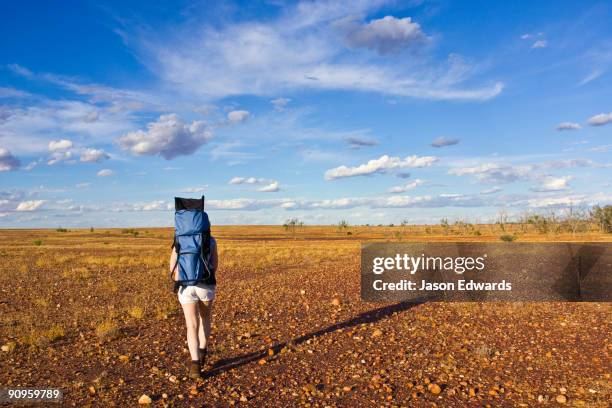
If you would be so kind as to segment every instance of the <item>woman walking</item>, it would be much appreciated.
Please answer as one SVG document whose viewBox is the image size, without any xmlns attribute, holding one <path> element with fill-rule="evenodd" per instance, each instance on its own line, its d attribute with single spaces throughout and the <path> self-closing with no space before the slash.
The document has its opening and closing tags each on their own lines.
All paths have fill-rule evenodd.
<svg viewBox="0 0 612 408">
<path fill-rule="evenodd" d="M 178 299 L 183 309 L 187 331 L 187 340 L 191 361 L 189 365 L 189 377 L 195 379 L 201 378 L 201 370 L 205 363 L 210 337 L 213 302 L 215 298 L 216 286 L 215 272 L 218 266 L 218 256 L 216 240 L 211 236 L 207 262 L 208 273 L 205 279 L 192 285 L 182 285 L 175 282 L 175 291 L 178 295 Z M 178 263 L 177 258 L 176 246 L 173 246 L 170 259 L 170 269 L 172 276 L 176 276 Z"/>
</svg>

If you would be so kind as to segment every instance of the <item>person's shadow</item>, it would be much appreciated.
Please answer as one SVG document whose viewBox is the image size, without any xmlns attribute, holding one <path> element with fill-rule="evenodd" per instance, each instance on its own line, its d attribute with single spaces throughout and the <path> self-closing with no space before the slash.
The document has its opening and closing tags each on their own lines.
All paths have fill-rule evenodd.
<svg viewBox="0 0 612 408">
<path fill-rule="evenodd" d="M 268 356 L 268 350 L 273 349 L 275 356 L 282 349 L 290 344 L 297 345 L 305 342 L 313 338 L 339 330 L 355 326 L 366 323 L 370 323 L 378 321 L 395 313 L 407 310 L 426 302 L 429 298 L 402 302 L 364 312 L 352 318 L 295 338 L 289 341 L 274 344 L 274 345 L 263 350 L 245 354 L 238 356 L 217 361 L 212 368 L 204 374 L 204 378 L 209 378 L 217 375 L 221 373 L 247 364 L 261 359 Z"/>
</svg>

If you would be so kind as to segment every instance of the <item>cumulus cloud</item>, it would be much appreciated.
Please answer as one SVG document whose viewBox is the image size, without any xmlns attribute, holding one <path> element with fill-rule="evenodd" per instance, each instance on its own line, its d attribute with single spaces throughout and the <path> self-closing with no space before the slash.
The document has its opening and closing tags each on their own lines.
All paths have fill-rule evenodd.
<svg viewBox="0 0 612 408">
<path fill-rule="evenodd" d="M 531 188 L 532 191 L 541 192 L 549 192 L 566 190 L 569 188 L 568 183 L 572 176 L 555 177 L 551 176 L 544 176 L 541 180 L 540 185 Z"/>
<path fill-rule="evenodd" d="M 432 147 L 436 147 L 437 148 L 454 145 L 458 144 L 460 141 L 459 139 L 455 138 L 437 137 L 431 144 Z"/>
<path fill-rule="evenodd" d="M 65 139 L 60 139 L 62 140 L 54 141 L 50 141 L 48 145 L 48 148 L 50 152 L 61 152 L 66 151 L 73 147 L 73 143 L 69 140 Z"/>
<path fill-rule="evenodd" d="M 278 181 L 273 181 L 268 184 L 258 189 L 258 191 L 263 192 L 277 192 L 281 189 L 280 188 Z"/>
<path fill-rule="evenodd" d="M 343 31 L 346 44 L 352 48 L 366 48 L 377 51 L 380 54 L 387 54 L 428 42 L 428 37 L 423 33 L 419 24 L 415 22 L 409 17 L 401 18 L 397 18 L 393 16 L 386 16 L 382 18 L 372 20 L 364 25 L 355 18 L 350 16 L 337 21 L 334 25 Z"/>
<path fill-rule="evenodd" d="M 55 151 L 53 152 L 52 152 L 48 161 L 47 160 L 47 164 L 51 166 L 52 165 L 59 163 L 63 161 L 70 160 L 72 157 L 72 152 L 70 151 Z"/>
<path fill-rule="evenodd" d="M 275 180 L 271 180 L 263 178 L 247 177 L 233 177 L 229 182 L 229 184 L 234 185 L 248 184 L 249 185 L 264 185 L 256 190 L 258 191 L 263 192 L 275 192 L 280 191 L 280 187 L 279 182 Z"/>
<path fill-rule="evenodd" d="M 91 163 L 95 163 L 103 161 L 110 158 L 110 157 L 104 150 L 92 148 L 87 148 L 81 153 L 80 160 L 82 162 Z"/>
<path fill-rule="evenodd" d="M 0 148 L 0 172 L 9 171 L 19 168 L 21 164 L 19 159 L 12 155 L 12 154 L 9 150 L 4 148 Z"/>
<path fill-rule="evenodd" d="M 98 177 L 107 177 L 112 176 L 116 173 L 115 172 L 109 169 L 103 169 L 97 172 L 97 174 Z"/>
<path fill-rule="evenodd" d="M 577 130 L 581 129 L 581 125 L 577 123 L 571 122 L 561 122 L 554 128 L 559 131 L 572 130 Z"/>
<path fill-rule="evenodd" d="M 230 124 L 236 124 L 241 123 L 247 120 L 250 116 L 250 112 L 249 112 L 245 110 L 233 110 L 235 111 L 230 111 L 227 116 L 227 119 Z"/>
<path fill-rule="evenodd" d="M 345 138 L 345 140 L 351 149 L 359 149 L 363 147 L 368 147 L 378 145 L 378 141 L 373 139 L 368 139 L 357 136 L 349 136 Z"/>
<path fill-rule="evenodd" d="M 24 201 L 18 204 L 16 211 L 21 212 L 25 212 L 34 211 L 40 208 L 46 201 L 47 200 L 32 200 L 28 201 Z"/>
<path fill-rule="evenodd" d="M 601 113 L 593 116 L 588 119 L 588 124 L 592 126 L 602 126 L 612 122 L 612 112 L 608 113 Z"/>
<path fill-rule="evenodd" d="M 193 121 L 191 124 L 185 123 L 175 114 L 161 115 L 156 122 L 148 123 L 146 131 L 139 130 L 125 134 L 116 140 L 121 148 L 129 151 L 135 155 L 161 155 L 165 160 L 170 160 L 178 156 L 192 154 L 201 146 L 212 138 L 212 133 L 203 121 Z"/>
<path fill-rule="evenodd" d="M 434 156 L 424 156 L 420 157 L 415 155 L 403 158 L 384 155 L 379 158 L 371 160 L 364 164 L 354 167 L 341 166 L 327 170 L 324 175 L 325 180 L 332 180 L 340 178 L 359 176 L 365 176 L 379 173 L 383 173 L 393 169 L 429 167 L 440 159 Z"/>
<path fill-rule="evenodd" d="M 389 189 L 390 194 L 391 193 L 403 193 L 407 191 L 411 190 L 424 183 L 424 181 L 420 179 L 415 179 L 415 180 L 406 184 L 399 186 L 395 186 Z"/>
</svg>

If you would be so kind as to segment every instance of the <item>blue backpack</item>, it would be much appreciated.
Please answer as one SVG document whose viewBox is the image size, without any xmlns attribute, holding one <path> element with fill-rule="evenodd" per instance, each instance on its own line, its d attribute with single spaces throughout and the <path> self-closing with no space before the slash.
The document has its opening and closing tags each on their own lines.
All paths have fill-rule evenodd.
<svg viewBox="0 0 612 408">
<path fill-rule="evenodd" d="M 171 278 L 178 284 L 184 286 L 194 285 L 198 283 L 216 284 L 214 274 L 209 263 L 211 243 L 210 222 L 207 214 L 204 210 L 205 199 L 203 195 L 200 199 L 192 199 L 175 197 L 175 231 L 173 245 L 177 254 L 177 259 L 171 273 Z"/>
</svg>

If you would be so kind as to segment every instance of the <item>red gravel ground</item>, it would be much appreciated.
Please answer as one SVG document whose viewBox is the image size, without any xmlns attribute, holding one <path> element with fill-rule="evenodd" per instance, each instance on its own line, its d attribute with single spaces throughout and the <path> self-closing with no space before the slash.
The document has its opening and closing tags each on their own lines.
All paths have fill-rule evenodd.
<svg viewBox="0 0 612 408">
<path fill-rule="evenodd" d="M 565 405 L 572 406 L 609 407 L 612 399 L 611 360 L 612 305 L 605 303 L 472 303 L 372 304 L 359 300 L 359 240 L 364 234 L 347 238 L 334 233 L 295 238 L 282 232 L 243 237 L 230 228 L 217 230 L 221 260 L 210 357 L 203 380 L 195 382 L 186 378 L 187 351 L 179 305 L 167 285 L 166 267 L 170 230 L 129 231 L 111 230 L 97 232 L 0 231 L 0 270 L 2 283 L 0 341 L 9 351 L 0 352 L 0 382 L 3 387 L 30 386 L 54 386 L 63 389 L 65 406 L 135 406 L 144 393 L 153 400 L 151 406 L 184 406 L 325 407 L 400 406 L 447 407 L 480 406 L 504 407 Z"/>
</svg>

